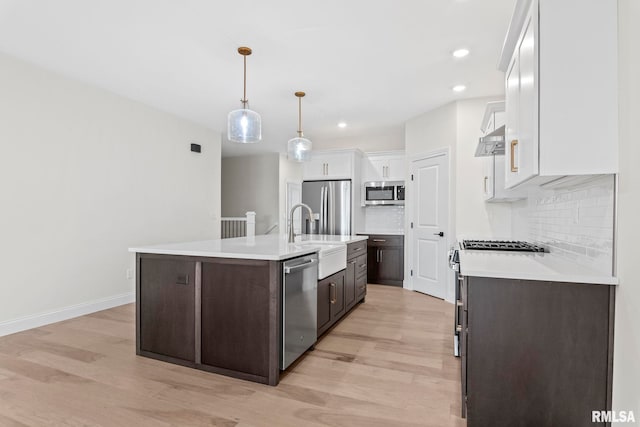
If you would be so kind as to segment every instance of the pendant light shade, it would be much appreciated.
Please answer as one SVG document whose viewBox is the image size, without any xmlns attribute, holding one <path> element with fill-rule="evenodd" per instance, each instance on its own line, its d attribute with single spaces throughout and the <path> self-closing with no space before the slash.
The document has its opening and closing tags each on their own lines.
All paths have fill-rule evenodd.
<svg viewBox="0 0 640 427">
<path fill-rule="evenodd" d="M 301 99 L 305 96 L 305 92 L 295 92 L 295 96 L 298 97 L 299 105 L 298 136 L 289 140 L 287 146 L 288 158 L 300 162 L 310 160 L 312 145 L 311 141 L 303 136 L 302 126 L 301 103 Z"/>
<path fill-rule="evenodd" d="M 231 111 L 228 115 L 227 132 L 227 136 L 230 141 L 240 143 L 254 143 L 260 141 L 262 137 L 261 130 L 261 117 L 257 112 L 253 111 L 248 108 L 248 101 L 246 95 L 246 59 L 253 51 L 247 47 L 240 47 L 237 52 L 244 57 L 244 89 L 242 102 L 243 108 Z"/>
</svg>

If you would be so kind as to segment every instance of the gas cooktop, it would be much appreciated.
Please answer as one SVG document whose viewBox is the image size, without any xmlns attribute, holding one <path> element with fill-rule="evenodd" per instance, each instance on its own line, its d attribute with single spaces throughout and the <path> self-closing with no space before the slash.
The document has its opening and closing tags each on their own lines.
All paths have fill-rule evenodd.
<svg viewBox="0 0 640 427">
<path fill-rule="evenodd" d="M 484 250 L 507 251 L 532 252 L 545 252 L 543 247 L 524 241 L 511 241 L 489 240 L 463 240 L 462 247 L 466 250 Z"/>
</svg>

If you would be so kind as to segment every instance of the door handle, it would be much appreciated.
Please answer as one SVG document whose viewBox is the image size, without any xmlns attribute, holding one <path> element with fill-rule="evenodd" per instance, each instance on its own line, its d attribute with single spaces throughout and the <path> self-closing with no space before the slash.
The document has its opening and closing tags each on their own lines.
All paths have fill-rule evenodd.
<svg viewBox="0 0 640 427">
<path fill-rule="evenodd" d="M 434 235 L 442 237 L 444 236 L 444 232 L 439 232 L 437 233 L 433 233 L 433 235 Z"/>
</svg>

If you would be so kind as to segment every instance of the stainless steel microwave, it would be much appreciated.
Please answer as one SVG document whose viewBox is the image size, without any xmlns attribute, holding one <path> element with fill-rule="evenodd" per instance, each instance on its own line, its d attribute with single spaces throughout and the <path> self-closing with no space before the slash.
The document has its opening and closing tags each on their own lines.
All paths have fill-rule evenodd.
<svg viewBox="0 0 640 427">
<path fill-rule="evenodd" d="M 405 184 L 404 181 L 378 181 L 376 182 L 365 182 L 363 190 L 363 205 L 404 205 Z"/>
</svg>

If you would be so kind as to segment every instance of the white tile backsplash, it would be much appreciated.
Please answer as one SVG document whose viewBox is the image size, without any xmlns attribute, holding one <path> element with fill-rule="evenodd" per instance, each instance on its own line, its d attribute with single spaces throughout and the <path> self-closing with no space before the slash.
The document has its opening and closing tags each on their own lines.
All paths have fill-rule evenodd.
<svg viewBox="0 0 640 427">
<path fill-rule="evenodd" d="M 614 177 L 610 175 L 595 178 L 567 188 L 549 189 L 540 188 L 530 192 L 527 202 L 514 206 L 513 216 L 514 237 L 542 244 L 552 252 L 603 272 L 611 272 L 613 261 L 614 215 Z"/>
<path fill-rule="evenodd" d="M 365 208 L 365 225 L 364 230 L 360 230 L 358 231 L 370 232 L 374 233 L 384 231 L 403 232 L 404 228 L 404 206 L 396 205 L 392 206 L 368 206 Z"/>
</svg>

